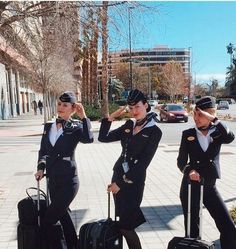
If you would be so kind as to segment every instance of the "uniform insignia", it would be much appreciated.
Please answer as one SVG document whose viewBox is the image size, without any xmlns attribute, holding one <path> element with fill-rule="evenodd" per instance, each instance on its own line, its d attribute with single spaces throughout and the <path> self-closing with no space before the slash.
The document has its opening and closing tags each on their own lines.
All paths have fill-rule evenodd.
<svg viewBox="0 0 236 249">
<path fill-rule="evenodd" d="M 130 133 L 130 129 L 125 129 L 125 133 Z"/>
<path fill-rule="evenodd" d="M 150 136 L 143 134 L 142 135 L 142 136 L 148 138 Z"/>
<path fill-rule="evenodd" d="M 194 136 L 190 136 L 186 139 L 189 141 L 191 141 L 195 140 L 195 137 Z"/>
</svg>

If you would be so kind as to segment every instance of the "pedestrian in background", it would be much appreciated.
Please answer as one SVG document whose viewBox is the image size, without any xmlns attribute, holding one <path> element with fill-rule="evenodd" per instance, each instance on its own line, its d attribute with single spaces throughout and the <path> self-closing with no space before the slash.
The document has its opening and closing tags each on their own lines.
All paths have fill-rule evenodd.
<svg viewBox="0 0 236 249">
<path fill-rule="evenodd" d="M 68 210 L 70 204 L 76 196 L 79 186 L 77 168 L 74 155 L 76 147 L 79 142 L 86 143 L 93 143 L 93 136 L 91 132 L 91 128 L 90 121 L 87 117 L 82 104 L 77 103 L 75 93 L 68 91 L 62 94 L 58 99 L 57 108 L 58 117 L 55 122 L 49 122 L 45 124 L 39 152 L 37 171 L 35 177 L 40 180 L 43 176 L 45 168 L 49 182 L 49 189 L 51 201 L 44 218 L 42 222 L 42 227 L 45 232 L 47 241 L 48 241 L 52 249 L 77 249 L 77 234 Z M 53 225 L 59 221 L 61 222 L 67 246 L 65 247 L 63 240 L 58 240 L 53 233 Z M 81 120 L 71 120 L 71 114 L 75 112 Z"/>
<path fill-rule="evenodd" d="M 199 210 L 200 188 L 200 180 L 204 178 L 203 202 L 205 206 L 214 220 L 217 227 L 220 233 L 220 237 L 221 249 L 236 249 L 236 230 L 235 225 L 220 194 L 217 189 L 215 180 L 221 177 L 219 159 L 221 145 L 231 143 L 234 139 L 234 135 L 232 131 L 216 117 L 215 102 L 213 97 L 209 96 L 205 96 L 196 102 L 194 113 L 195 128 L 191 128 L 187 130 L 183 131 L 177 162 L 179 168 L 183 173 L 183 177 L 180 192 L 180 197 L 184 214 L 185 228 L 185 232 L 187 236 L 187 226 L 188 180 L 190 179 L 192 187 L 191 210 L 191 216 L 190 237 L 195 238 L 199 237 Z"/>
<path fill-rule="evenodd" d="M 106 142 L 121 141 L 122 148 L 122 152 L 115 164 L 113 168 L 113 174 L 111 182 L 108 186 L 108 191 L 113 193 L 115 202 L 116 214 L 119 218 L 119 227 L 122 234 L 125 238 L 130 249 L 141 249 L 141 244 L 138 236 L 135 230 L 137 227 L 146 221 L 140 207 L 142 201 L 146 174 L 146 170 L 150 163 L 157 149 L 162 133 L 158 127 L 155 113 L 148 113 L 151 109 L 147 102 L 147 99 L 141 91 L 135 89 L 130 92 L 127 101 L 131 118 L 126 123 L 117 129 L 110 131 L 110 128 L 113 120 L 125 113 L 125 107 L 121 108 L 109 115 L 109 117 L 102 119 L 98 140 L 101 142 Z"/>
<path fill-rule="evenodd" d="M 38 102 L 38 106 L 41 116 L 42 114 L 43 108 L 43 104 L 40 99 Z"/>
<path fill-rule="evenodd" d="M 34 115 L 37 115 L 37 103 L 34 99 L 32 102 L 32 108 L 34 112 Z"/>
</svg>

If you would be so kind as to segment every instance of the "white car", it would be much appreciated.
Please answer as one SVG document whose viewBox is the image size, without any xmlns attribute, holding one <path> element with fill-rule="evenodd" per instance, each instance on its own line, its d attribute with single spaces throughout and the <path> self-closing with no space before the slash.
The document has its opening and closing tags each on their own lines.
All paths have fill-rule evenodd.
<svg viewBox="0 0 236 249">
<path fill-rule="evenodd" d="M 158 101 L 156 100 L 148 100 L 148 104 L 153 108 L 156 108 L 158 104 Z"/>
<path fill-rule="evenodd" d="M 217 109 L 220 110 L 225 109 L 229 109 L 229 102 L 227 101 L 220 101 L 218 105 L 217 104 Z"/>
</svg>

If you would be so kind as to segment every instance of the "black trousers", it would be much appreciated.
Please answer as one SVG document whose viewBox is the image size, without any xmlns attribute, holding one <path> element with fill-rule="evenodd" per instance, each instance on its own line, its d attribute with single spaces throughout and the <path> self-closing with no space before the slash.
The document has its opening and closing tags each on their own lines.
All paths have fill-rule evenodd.
<svg viewBox="0 0 236 249">
<path fill-rule="evenodd" d="M 207 209 L 214 220 L 217 227 L 220 233 L 220 237 L 221 249 L 236 249 L 236 229 L 233 221 L 222 198 L 219 193 L 217 189 L 215 184 L 216 180 L 215 179 L 205 180 L 203 193 L 203 201 L 204 205 Z M 200 189 L 200 183 L 192 181 L 191 183 L 192 187 L 191 194 L 191 217 L 190 236 L 194 238 L 198 237 L 199 233 L 199 211 Z M 188 195 L 188 182 L 186 177 L 183 177 L 180 193 L 180 197 L 184 214 L 185 230 L 185 234 L 187 230 L 187 217 Z"/>
<path fill-rule="evenodd" d="M 73 223 L 69 213 L 69 206 L 71 202 L 72 202 L 78 191 L 79 185 L 78 183 L 62 184 L 58 184 L 54 181 L 49 179 L 49 187 L 51 202 L 46 212 L 45 216 L 43 220 L 42 226 L 45 232 L 48 243 L 49 242 L 51 249 L 76 249 L 77 243 L 77 234 Z M 65 239 L 61 238 L 57 238 L 58 234 L 55 230 L 55 225 L 59 220 L 62 226 Z M 66 245 L 65 243 L 66 240 Z"/>
</svg>

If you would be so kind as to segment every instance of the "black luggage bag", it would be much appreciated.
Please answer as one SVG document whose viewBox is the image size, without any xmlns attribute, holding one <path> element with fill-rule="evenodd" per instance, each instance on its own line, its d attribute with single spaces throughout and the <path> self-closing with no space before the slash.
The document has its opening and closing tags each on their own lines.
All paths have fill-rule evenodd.
<svg viewBox="0 0 236 249">
<path fill-rule="evenodd" d="M 43 235 L 39 226 L 37 225 L 27 225 L 19 223 L 17 227 L 17 239 L 18 249 L 49 249 L 49 248 L 46 243 L 46 241 L 43 237 Z"/>
<path fill-rule="evenodd" d="M 25 190 L 28 197 L 25 198 L 18 202 L 18 212 L 19 222 L 20 224 L 29 225 L 37 225 L 38 223 L 38 215 L 39 215 L 41 220 L 44 216 L 47 208 L 46 198 L 47 199 L 46 195 L 40 188 L 39 190 L 41 198 L 38 199 L 38 195 L 31 195 L 29 194 L 29 190 L 38 190 L 37 188 L 31 187 Z M 38 211 L 38 202 L 39 200 L 39 210 L 41 211 Z"/>
<path fill-rule="evenodd" d="M 204 179 L 201 180 L 200 193 L 200 205 L 199 216 L 200 220 L 199 225 L 199 237 L 197 238 L 190 238 L 190 226 L 191 206 L 191 184 L 189 180 L 188 189 L 188 206 L 187 225 L 187 237 L 175 237 L 169 241 L 168 245 L 168 249 L 214 249 L 215 247 L 213 242 L 209 241 L 202 240 L 202 217 L 203 197 L 203 191 Z"/>
<path fill-rule="evenodd" d="M 26 192 L 29 197 L 25 198 L 18 203 L 18 209 L 19 223 L 17 227 L 17 241 L 18 249 L 49 249 L 49 246 L 47 242 L 44 234 L 41 228 L 41 221 L 45 214 L 47 207 L 49 203 L 48 182 L 47 178 L 46 181 L 47 195 L 41 190 L 39 185 L 39 181 L 37 181 L 37 188 L 32 187 L 27 189 Z M 60 224 L 56 224 L 53 228 L 53 233 L 56 240 L 63 238 L 63 232 Z M 30 188 L 31 189 L 37 190 L 37 195 L 30 196 L 29 192 Z"/>
<path fill-rule="evenodd" d="M 116 220 L 116 214 L 115 217 L 115 221 L 113 221 L 110 217 L 110 192 L 108 195 L 108 218 L 106 219 L 96 221 L 88 223 L 85 224 L 81 226 L 79 233 L 79 249 L 122 249 L 123 247 L 122 242 L 123 244 L 122 236 L 120 232 L 118 227 L 118 223 Z"/>
</svg>

